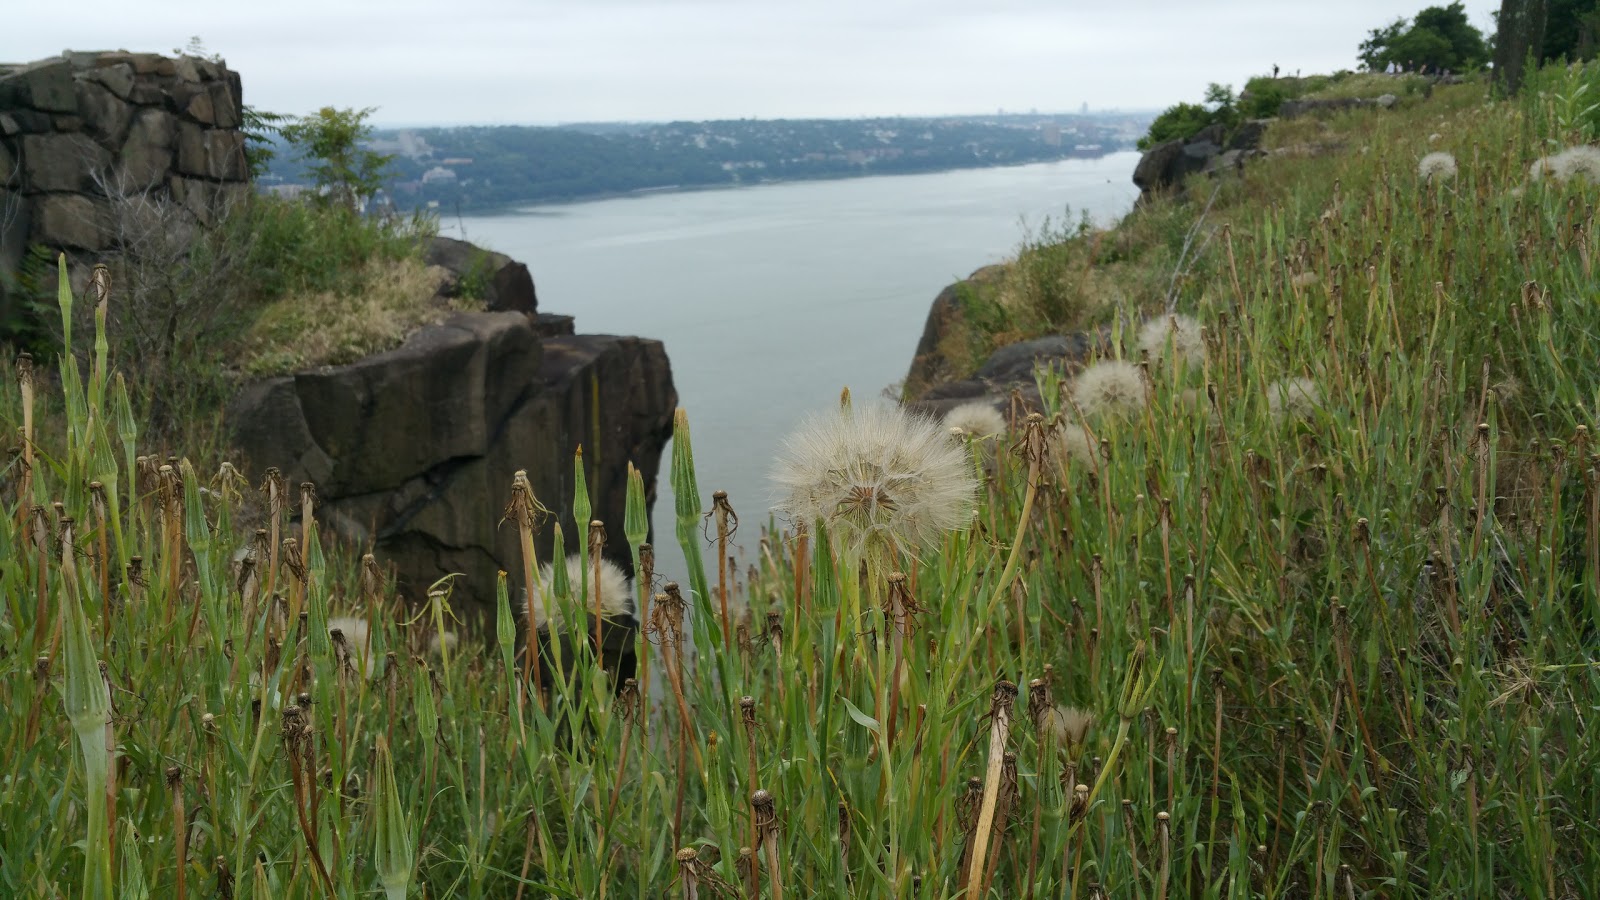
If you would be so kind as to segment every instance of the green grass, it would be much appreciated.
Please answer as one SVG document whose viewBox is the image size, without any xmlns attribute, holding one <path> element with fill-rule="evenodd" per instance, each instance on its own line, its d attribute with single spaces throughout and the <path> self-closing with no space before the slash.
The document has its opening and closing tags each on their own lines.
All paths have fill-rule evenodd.
<svg viewBox="0 0 1600 900">
<path fill-rule="evenodd" d="M 1600 487 L 1595 476 L 1600 377 L 1595 188 L 1524 184 L 1530 160 L 1584 135 L 1559 130 L 1550 97 L 1496 103 L 1468 84 L 1396 113 L 1331 119 L 1339 151 L 1270 157 L 1222 186 L 1175 287 L 1179 307 L 1207 325 L 1207 357 L 1199 369 L 1151 362 L 1149 403 L 1132 418 L 1081 421 L 1057 377 L 1040 377 L 1050 415 L 1090 428 L 1103 454 L 1056 469 L 1015 455 L 1039 444 L 1017 435 L 997 441 L 974 527 L 912 560 L 879 558 L 864 581 L 838 567 L 819 533 L 805 544 L 757 523 L 750 497 L 734 573 L 700 563 L 725 557 L 698 497 L 685 417 L 673 446 L 677 533 L 691 569 L 666 573 L 693 609 L 679 641 L 669 601 L 638 648 L 657 704 L 649 716 L 618 700 L 581 639 L 559 664 L 576 678 L 541 702 L 522 677 L 509 595 L 489 633 L 446 659 L 425 651 L 449 600 L 410 610 L 369 569 L 292 517 L 298 496 L 274 504 L 248 578 L 229 563 L 250 537 L 236 524 L 245 486 L 186 465 L 154 472 L 107 359 L 63 363 L 64 427 L 38 435 L 30 482 L 12 458 L 0 518 L 0 895 L 113 896 L 82 887 L 110 871 L 121 896 L 195 896 L 324 897 L 405 896 L 574 897 L 736 896 L 713 885 L 740 881 L 739 850 L 771 834 L 758 876 L 766 895 L 955 898 L 989 784 L 1005 786 L 986 852 L 995 862 L 990 897 L 1568 897 L 1600 894 L 1600 747 L 1589 721 L 1600 700 Z M 1108 280 L 1165 285 L 1200 208 L 1155 204 L 1112 233 L 1072 238 L 1073 251 Z M 106 837 L 99 838 L 83 709 L 96 683 L 91 653 L 105 663 L 112 707 Z M 370 681 L 346 670 L 322 626 L 336 612 L 370 618 L 379 670 Z M 1061 747 L 1029 712 L 1068 703 L 1097 717 L 1080 746 Z M 1310 377 L 1322 399 L 1300 417 L 1272 415 L 1272 384 Z M 991 759 L 999 678 L 1019 686 L 1002 760 Z M 1450 184 L 1422 185 L 1416 159 L 1434 149 L 1454 152 L 1461 172 Z M 901 567 L 919 611 L 909 626 L 886 621 L 879 601 L 903 603 L 885 569 Z M 904 679 L 889 691 L 884 639 L 906 628 Z M 14 444 L 23 403 L 10 375 L 0 405 Z M 607 531 L 637 554 L 644 531 L 636 513 Z M 532 497 L 481 514 L 519 529 Z M 1139 292 L 1122 311 L 1151 311 L 1162 296 Z M 770 792 L 772 818 L 755 818 L 754 790 Z M 1062 782 L 1069 767 L 1086 789 L 1075 804 Z M 734 617 L 724 633 L 719 597 L 726 582 Z"/>
<path fill-rule="evenodd" d="M 427 219 L 388 220 L 357 215 L 337 206 L 258 197 L 243 225 L 255 236 L 243 275 L 251 294 L 249 324 L 234 340 L 231 356 L 236 373 L 248 378 L 280 374 L 318 365 L 341 364 L 398 347 L 410 333 L 452 311 L 433 302 L 440 277 L 422 263 L 421 247 L 437 224 Z"/>
<path fill-rule="evenodd" d="M 1429 78 L 1416 74 L 1389 75 L 1382 73 L 1347 73 L 1345 77 L 1326 80 L 1320 84 L 1313 82 L 1306 85 L 1308 89 L 1301 95 L 1302 99 L 1374 99 L 1387 93 L 1402 98 L 1416 96 L 1425 92 L 1430 82 Z"/>
</svg>

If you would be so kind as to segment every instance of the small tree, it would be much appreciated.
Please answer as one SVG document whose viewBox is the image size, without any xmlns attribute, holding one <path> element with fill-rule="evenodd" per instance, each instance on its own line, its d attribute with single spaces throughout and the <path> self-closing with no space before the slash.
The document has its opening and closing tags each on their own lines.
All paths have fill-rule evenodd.
<svg viewBox="0 0 1600 900">
<path fill-rule="evenodd" d="M 1237 123 L 1239 114 L 1235 94 L 1230 86 L 1210 83 L 1205 94 L 1205 105 L 1180 102 L 1166 109 L 1153 120 L 1148 132 L 1136 142 L 1138 149 L 1145 150 L 1169 140 L 1190 138 L 1210 125 L 1219 123 L 1230 130 Z"/>
<path fill-rule="evenodd" d="M 375 108 L 357 110 L 324 107 L 312 115 L 300 118 L 281 127 L 281 135 L 310 162 L 310 172 L 326 201 L 354 210 L 381 190 L 393 157 L 362 148 L 360 144 L 370 136 L 372 128 L 366 121 Z"/>
<path fill-rule="evenodd" d="M 251 180 L 257 180 L 268 173 L 271 162 L 276 156 L 274 136 L 281 135 L 285 124 L 291 122 L 293 118 L 283 114 L 260 110 L 245 104 L 242 108 L 243 123 L 241 128 L 245 141 L 244 151 Z"/>
</svg>

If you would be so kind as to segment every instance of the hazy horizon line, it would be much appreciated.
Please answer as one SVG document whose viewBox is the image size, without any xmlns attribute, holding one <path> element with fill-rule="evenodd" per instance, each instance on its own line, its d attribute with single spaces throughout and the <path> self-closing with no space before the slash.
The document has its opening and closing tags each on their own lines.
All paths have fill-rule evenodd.
<svg viewBox="0 0 1600 900">
<path fill-rule="evenodd" d="M 846 116 L 797 115 L 696 118 L 625 119 L 583 119 L 548 121 L 517 121 L 395 122 L 374 120 L 369 123 L 376 130 L 473 127 L 518 127 L 553 128 L 605 125 L 665 125 L 680 122 L 696 123 L 764 121 L 772 122 L 799 121 L 937 120 L 941 119 L 1064 116 L 1082 116 L 1087 114 L 1079 110 L 1032 111 L 1006 110 L 1002 112 L 963 112 L 928 114 L 869 114 Z M 1091 108 L 1087 115 L 1157 115 L 1161 110 L 1153 108 L 1113 108 Z"/>
</svg>

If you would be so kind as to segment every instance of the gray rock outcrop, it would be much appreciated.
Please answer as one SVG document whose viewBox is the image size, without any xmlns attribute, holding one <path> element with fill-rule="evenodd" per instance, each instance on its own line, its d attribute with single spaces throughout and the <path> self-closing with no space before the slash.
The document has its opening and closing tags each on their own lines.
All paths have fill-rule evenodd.
<svg viewBox="0 0 1600 900">
<path fill-rule="evenodd" d="M 28 247 L 41 246 L 51 253 L 66 252 L 75 265 L 117 247 L 126 217 L 138 214 L 139 199 L 176 199 L 200 225 L 208 225 L 249 193 L 242 119 L 241 79 L 222 63 L 195 58 L 119 52 L 72 53 L 23 65 L 0 65 L 0 322 L 7 318 L 6 285 L 16 276 Z"/>
<path fill-rule="evenodd" d="M 975 367 L 952 357 L 952 343 L 960 343 L 966 325 L 962 299 L 965 291 L 976 289 L 1002 276 L 1005 268 L 997 265 L 981 268 L 963 281 L 948 286 L 934 299 L 901 394 L 907 407 L 939 417 L 957 405 L 984 399 L 1001 404 L 1018 391 L 1026 408 L 1037 411 L 1043 407 L 1035 379 L 1035 366 L 1053 365 L 1069 376 L 1109 345 L 1109 331 L 1052 335 L 995 348 Z"/>
<path fill-rule="evenodd" d="M 664 348 L 659 341 L 604 335 L 541 336 L 534 317 L 510 312 L 458 313 L 441 324 L 422 329 L 395 350 L 353 363 L 269 379 L 242 392 L 228 412 L 237 445 L 247 456 L 247 471 L 257 480 L 269 464 L 280 468 L 292 486 L 307 480 L 317 485 L 320 520 L 334 533 L 375 552 L 396 570 L 404 593 L 419 598 L 431 583 L 451 573 L 462 573 L 455 586 L 457 599 L 491 603 L 497 570 L 520 571 L 520 548 L 514 527 L 499 523 L 516 470 L 527 469 L 537 499 L 559 513 L 568 548 L 584 533 L 572 519 L 573 454 L 581 445 L 596 518 L 608 526 L 608 554 L 627 569 L 628 555 L 622 533 L 628 461 L 640 469 L 652 494 L 662 449 L 668 439 L 677 398 Z M 548 561 L 554 532 L 548 520 L 537 531 L 540 558 Z"/>
<path fill-rule="evenodd" d="M 479 248 L 468 242 L 442 236 L 436 236 L 430 239 L 424 253 L 424 260 L 430 265 L 439 265 L 450 271 L 454 277 L 446 286 L 446 296 L 456 296 L 468 289 L 479 291 L 488 309 L 495 311 L 517 311 L 531 313 L 537 310 L 537 299 L 533 280 L 525 264 L 516 261 L 504 254 Z"/>
<path fill-rule="evenodd" d="M 1212 174 L 1240 169 L 1248 159 L 1262 154 L 1258 147 L 1270 120 L 1247 120 L 1229 133 L 1221 124 L 1214 124 L 1185 139 L 1175 139 L 1155 145 L 1144 153 L 1135 169 L 1132 179 L 1141 192 L 1140 202 L 1154 194 L 1170 190 L 1180 190 L 1190 175 L 1203 172 Z"/>
<path fill-rule="evenodd" d="M 575 334 L 572 317 L 540 312 L 532 278 L 525 264 L 461 241 L 435 237 L 424 251 L 449 297 L 472 291 L 491 311 L 454 314 L 409 336 L 401 347 L 345 365 L 304 371 L 248 385 L 225 414 L 246 475 L 258 484 L 267 466 L 280 468 L 294 491 L 305 480 L 314 483 L 324 526 L 393 566 L 405 594 L 415 598 L 446 574 L 462 573 L 456 587 L 460 602 L 492 601 L 497 569 L 521 569 L 516 531 L 500 522 L 515 471 L 526 468 L 537 499 L 559 515 L 571 549 L 587 532 L 572 521 L 573 453 L 581 445 L 596 518 L 609 526 L 608 555 L 625 567 L 629 561 L 622 531 L 628 462 L 640 469 L 651 496 L 677 399 L 665 350 L 659 342 L 640 338 Z M 150 223 L 138 215 L 152 204 L 174 208 L 179 250 L 250 196 L 239 76 L 219 63 L 200 58 L 107 52 L 70 54 L 26 65 L 0 67 L 0 322 L 8 315 L 4 293 L 32 246 L 68 254 L 76 283 L 94 262 L 110 261 Z M 544 520 L 537 531 L 541 558 L 548 559 L 554 529 Z"/>
</svg>

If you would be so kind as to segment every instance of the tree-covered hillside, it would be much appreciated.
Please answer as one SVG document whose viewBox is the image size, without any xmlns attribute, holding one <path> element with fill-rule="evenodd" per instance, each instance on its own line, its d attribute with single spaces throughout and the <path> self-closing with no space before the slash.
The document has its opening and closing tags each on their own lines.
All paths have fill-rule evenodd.
<svg viewBox="0 0 1600 900">
<path fill-rule="evenodd" d="M 554 127 L 503 126 L 411 129 L 377 132 L 371 148 L 394 157 L 392 197 L 401 208 L 437 204 L 445 208 L 478 208 L 654 189 L 746 184 L 769 181 L 915 172 L 1009 164 L 1098 155 L 1131 147 L 1149 119 L 1140 115 L 1053 116 L 1047 114 L 928 119 L 800 120 L 739 120 L 653 124 L 607 124 Z M 293 184 L 304 179 L 297 161 L 281 153 L 265 184 Z"/>
</svg>

